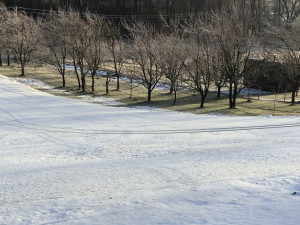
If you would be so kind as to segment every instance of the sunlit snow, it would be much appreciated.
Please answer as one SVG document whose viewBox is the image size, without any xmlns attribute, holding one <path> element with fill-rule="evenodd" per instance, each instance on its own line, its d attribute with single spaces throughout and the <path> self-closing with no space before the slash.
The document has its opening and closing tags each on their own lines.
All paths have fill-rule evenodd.
<svg viewBox="0 0 300 225">
<path fill-rule="evenodd" d="M 300 117 L 237 117 L 206 115 L 196 115 L 145 108 L 130 108 L 89 103 L 72 99 L 68 99 L 44 93 L 10 79 L 0 76 L 0 224 L 173 224 L 267 224 L 289 225 L 300 224 Z"/>
</svg>

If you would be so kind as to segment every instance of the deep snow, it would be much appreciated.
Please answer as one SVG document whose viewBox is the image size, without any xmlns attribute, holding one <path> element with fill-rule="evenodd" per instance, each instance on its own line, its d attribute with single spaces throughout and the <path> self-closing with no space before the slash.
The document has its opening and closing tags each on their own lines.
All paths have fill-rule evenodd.
<svg viewBox="0 0 300 225">
<path fill-rule="evenodd" d="M 269 224 L 299 225 L 300 217 L 300 117 L 237 117 L 206 115 L 196 115 L 143 108 L 130 108 L 87 103 L 81 101 L 55 96 L 38 91 L 0 75 L 0 224 Z"/>
</svg>

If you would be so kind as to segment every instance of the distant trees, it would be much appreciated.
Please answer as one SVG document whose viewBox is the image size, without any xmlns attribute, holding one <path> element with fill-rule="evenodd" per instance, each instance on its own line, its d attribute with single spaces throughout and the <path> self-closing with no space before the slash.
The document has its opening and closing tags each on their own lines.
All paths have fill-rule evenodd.
<svg viewBox="0 0 300 225">
<path fill-rule="evenodd" d="M 286 28 L 282 27 L 273 27 L 270 32 L 271 39 L 267 42 L 271 44 L 272 50 L 268 53 L 273 55 L 273 60 L 277 61 L 285 71 L 281 76 L 286 80 L 290 87 L 292 93 L 291 100 L 291 104 L 294 105 L 295 103 L 295 99 L 300 83 L 300 57 L 299 53 L 300 45 L 300 25 L 299 20 L 295 20 L 291 27 Z"/>
<path fill-rule="evenodd" d="M 176 103 L 178 86 L 183 82 L 188 81 L 201 96 L 200 108 L 204 107 L 209 92 L 213 87 L 217 92 L 217 97 L 221 98 L 221 87 L 228 87 L 229 108 L 234 109 L 236 105 L 236 99 L 240 91 L 244 87 L 245 75 L 251 66 L 250 59 L 256 59 L 254 53 L 259 52 L 259 58 L 263 55 L 262 49 L 254 47 L 253 43 L 265 27 L 274 26 L 269 36 L 270 52 L 278 62 L 282 64 L 287 72 L 284 78 L 289 84 L 292 90 L 291 104 L 295 104 L 295 97 L 300 81 L 299 42 L 300 31 L 297 17 L 299 13 L 299 1 L 293 0 L 280 0 L 269 3 L 263 0 L 193 1 L 170 0 L 158 1 L 142 1 L 138 0 L 130 2 L 120 1 L 101 1 L 100 5 L 114 7 L 116 2 L 125 7 L 133 6 L 136 12 L 147 11 L 155 13 L 162 9 L 161 22 L 158 17 L 148 18 L 109 18 L 83 10 L 77 11 L 71 8 L 74 4 L 83 5 L 87 8 L 96 2 L 88 1 L 62 1 L 64 9 L 59 9 L 45 13 L 41 16 L 31 16 L 17 9 L 0 7 L 0 49 L 14 55 L 18 60 L 21 67 L 21 75 L 24 76 L 25 67 L 32 59 L 43 60 L 55 67 L 62 79 L 62 86 L 66 87 L 66 63 L 72 62 L 78 83 L 78 88 L 85 92 L 88 88 L 86 78 L 91 76 L 91 91 L 95 92 L 95 79 L 104 62 L 112 62 L 113 68 L 106 77 L 106 91 L 108 95 L 108 84 L 110 80 L 110 75 L 114 74 L 117 78 L 116 89 L 121 91 L 121 73 L 125 75 L 124 65 L 127 59 L 135 64 L 135 77 L 139 78 L 143 85 L 147 90 L 147 101 L 151 101 L 153 91 L 162 79 L 170 84 L 170 94 L 174 94 L 174 104 Z M 176 16 L 172 14 L 182 10 L 190 11 L 189 16 Z M 196 8 L 205 12 L 197 14 L 193 13 L 192 9 Z M 39 55 L 34 55 L 40 51 L 48 57 L 43 58 Z"/>
<path fill-rule="evenodd" d="M 27 16 L 25 12 L 20 12 L 16 9 L 12 12 L 8 12 L 6 15 L 6 19 L 4 24 L 6 37 L 5 40 L 5 46 L 14 53 L 20 64 L 21 68 L 21 76 L 25 76 L 25 67 L 32 59 L 35 52 L 39 50 L 40 44 L 42 39 L 41 34 L 42 33 L 40 27 L 36 21 L 31 17 Z"/>
<path fill-rule="evenodd" d="M 7 12 L 6 8 L 3 3 L 2 5 L 0 2 L 0 66 L 2 66 L 2 50 L 5 49 L 5 40 L 4 40 L 6 36 L 5 33 L 5 26 L 4 26 Z"/>
</svg>

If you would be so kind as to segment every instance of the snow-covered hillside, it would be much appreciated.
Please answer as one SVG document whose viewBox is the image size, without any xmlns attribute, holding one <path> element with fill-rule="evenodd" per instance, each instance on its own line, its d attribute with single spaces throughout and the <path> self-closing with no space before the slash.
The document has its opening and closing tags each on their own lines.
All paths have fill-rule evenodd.
<svg viewBox="0 0 300 225">
<path fill-rule="evenodd" d="M 300 117 L 235 117 L 208 115 L 196 115 L 143 108 L 130 108 L 87 103 L 55 96 L 38 91 L 0 75 L 0 224 L 173 224 L 282 224 L 289 225 L 300 224 Z"/>
</svg>

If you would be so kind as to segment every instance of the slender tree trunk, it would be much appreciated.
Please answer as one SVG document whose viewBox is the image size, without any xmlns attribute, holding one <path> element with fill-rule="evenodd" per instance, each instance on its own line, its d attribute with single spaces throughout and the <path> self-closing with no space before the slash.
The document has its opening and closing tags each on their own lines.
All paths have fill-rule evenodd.
<svg viewBox="0 0 300 225">
<path fill-rule="evenodd" d="M 86 79 L 85 75 L 86 75 L 84 71 L 84 67 L 82 61 L 80 61 L 79 66 L 80 66 L 81 80 L 82 92 L 85 92 L 86 82 L 86 80 L 85 77 Z"/>
<path fill-rule="evenodd" d="M 233 98 L 233 92 L 232 94 L 233 89 L 233 85 L 231 81 L 230 83 L 229 90 L 229 103 L 230 109 L 234 109 L 232 98 Z"/>
<path fill-rule="evenodd" d="M 204 108 L 204 106 L 206 95 L 202 95 L 204 96 L 201 96 L 201 101 L 200 108 Z"/>
<path fill-rule="evenodd" d="M 63 63 L 62 68 L 63 66 L 62 71 L 62 77 L 63 87 L 65 87 L 65 82 L 66 84 L 65 79 L 65 59 L 63 56 Z"/>
<path fill-rule="evenodd" d="M 2 61 L 2 54 L 0 52 L 0 66 L 3 66 Z"/>
<path fill-rule="evenodd" d="M 83 74 L 81 74 L 81 81 L 82 87 L 82 91 L 85 92 L 85 75 Z"/>
<path fill-rule="evenodd" d="M 11 66 L 10 59 L 10 54 L 11 53 L 7 52 L 7 65 L 10 66 Z"/>
<path fill-rule="evenodd" d="M 109 1 L 110 14 L 112 14 L 112 10 L 113 6 L 112 4 L 112 0 Z"/>
<path fill-rule="evenodd" d="M 200 108 L 204 108 L 204 104 L 208 93 L 208 90 L 203 90 L 205 91 L 201 93 L 201 101 Z"/>
<path fill-rule="evenodd" d="M 123 13 L 126 14 L 126 1 L 128 0 L 124 0 L 122 1 Z"/>
<path fill-rule="evenodd" d="M 165 3 L 165 11 L 166 15 L 169 15 L 170 13 L 170 7 L 169 0 L 166 0 Z"/>
<path fill-rule="evenodd" d="M 133 88 L 133 78 L 131 74 L 130 81 L 130 100 L 132 98 Z"/>
<path fill-rule="evenodd" d="M 220 98 L 221 96 L 221 88 L 220 84 L 217 88 L 217 98 Z"/>
<path fill-rule="evenodd" d="M 62 79 L 63 87 L 67 86 L 66 85 L 65 78 L 65 74 L 63 72 Z"/>
<path fill-rule="evenodd" d="M 171 94 L 175 91 L 174 90 L 175 85 L 173 81 L 171 81 L 170 85 L 170 89 L 169 93 Z"/>
<path fill-rule="evenodd" d="M 121 75 L 117 74 L 117 90 L 121 89 L 120 88 L 120 76 Z"/>
<path fill-rule="evenodd" d="M 76 76 L 78 84 L 78 90 L 82 89 L 81 88 L 81 85 L 80 78 L 78 73 L 76 61 L 74 56 L 73 58 L 73 63 L 74 69 Z"/>
<path fill-rule="evenodd" d="M 137 14 L 141 14 L 142 8 L 142 0 L 139 0 L 139 13 Z"/>
<path fill-rule="evenodd" d="M 174 89 L 174 98 L 173 105 L 175 105 L 177 100 L 177 89 Z"/>
<path fill-rule="evenodd" d="M 106 95 L 110 94 L 109 93 L 109 81 L 108 76 L 107 74 L 106 85 Z"/>
<path fill-rule="evenodd" d="M 138 2 L 137 0 L 134 0 L 133 10 L 133 14 L 137 14 Z"/>
<path fill-rule="evenodd" d="M 295 101 L 296 93 L 298 88 L 294 89 L 296 88 L 293 88 L 292 93 L 291 101 L 291 105 L 295 105 Z"/>
<path fill-rule="evenodd" d="M 121 89 L 120 88 L 120 76 L 119 71 L 117 67 L 117 63 L 115 59 L 115 56 L 114 59 L 114 64 L 115 74 L 117 77 L 117 90 Z"/>
<path fill-rule="evenodd" d="M 237 84 L 234 84 L 234 89 L 232 99 L 232 104 L 233 108 L 231 109 L 235 109 L 236 108 L 236 104 L 237 92 Z"/>
<path fill-rule="evenodd" d="M 94 88 L 95 84 L 95 77 L 96 71 L 93 71 L 92 74 L 92 92 L 96 91 L 95 90 Z"/>
<path fill-rule="evenodd" d="M 147 9 L 148 7 L 148 12 L 149 14 L 152 10 L 152 0 L 148 0 Z"/>
<path fill-rule="evenodd" d="M 25 66 L 22 62 L 21 65 L 21 76 L 25 76 Z"/>
<path fill-rule="evenodd" d="M 151 94 L 152 90 L 151 92 L 151 87 L 148 87 L 148 102 L 151 102 Z"/>
</svg>

